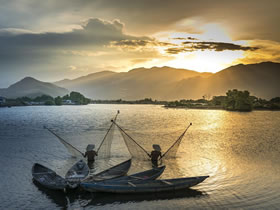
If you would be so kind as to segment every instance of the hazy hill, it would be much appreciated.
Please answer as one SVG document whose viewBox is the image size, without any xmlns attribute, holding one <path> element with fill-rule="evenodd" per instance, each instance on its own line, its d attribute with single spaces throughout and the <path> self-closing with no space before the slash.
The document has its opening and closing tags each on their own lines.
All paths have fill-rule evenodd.
<svg viewBox="0 0 280 210">
<path fill-rule="evenodd" d="M 208 83 L 212 86 L 211 91 L 222 94 L 228 89 L 238 88 L 239 89 L 245 89 L 249 90 L 252 94 L 260 97 L 269 99 L 276 96 L 280 96 L 280 85 L 279 81 L 280 75 L 280 63 L 266 62 L 261 63 L 245 65 L 241 64 L 234 66 L 228 68 L 224 70 L 217 73 L 210 78 L 209 79 Z"/>
<path fill-rule="evenodd" d="M 199 72 L 182 69 L 178 69 L 167 67 L 154 67 L 149 69 L 143 68 L 139 68 L 131 70 L 128 72 L 119 73 L 107 71 L 95 73 L 72 80 L 63 80 L 55 83 L 55 84 L 72 90 L 81 92 L 87 96 L 94 99 L 119 99 L 119 98 L 132 100 L 150 97 L 154 99 L 170 99 L 168 92 L 174 88 L 174 84 L 176 84 L 184 79 L 190 78 L 198 76 L 204 78 L 211 76 L 211 73 L 199 73 Z"/>
<path fill-rule="evenodd" d="M 262 63 L 245 65 L 241 64 L 227 68 L 214 74 L 208 73 L 201 73 L 194 71 L 164 67 L 160 68 L 154 67 L 150 69 L 142 68 L 134 69 L 128 72 L 119 73 L 107 71 L 95 73 L 72 80 L 62 81 L 55 83 L 63 87 L 81 92 L 91 98 L 96 99 L 117 99 L 121 98 L 130 100 L 146 98 L 147 97 L 160 100 L 173 100 L 185 98 L 191 98 L 195 99 L 200 98 L 205 94 L 209 96 L 220 95 L 224 95 L 227 90 L 236 88 L 242 90 L 248 90 L 254 95 L 260 97 L 269 99 L 280 95 L 280 85 L 279 81 L 280 75 L 280 63 L 266 62 Z"/>
<path fill-rule="evenodd" d="M 49 95 L 54 97 L 58 96 L 62 96 L 70 92 L 67 89 L 59 87 L 51 83 L 48 83 L 37 80 L 31 77 L 26 77 L 18 82 L 4 89 L 0 89 L 0 95 L 9 98 L 14 98 L 21 97 L 25 96 L 32 97 L 40 96 L 44 94 Z"/>
<path fill-rule="evenodd" d="M 251 94 L 262 98 L 270 99 L 280 95 L 280 85 L 279 81 L 280 75 L 280 63 L 264 62 L 262 63 L 245 65 L 241 64 L 227 68 L 219 72 L 218 72 L 207 78 L 192 78 L 183 80 L 176 84 L 176 87 L 170 93 L 170 95 L 175 95 L 179 98 L 185 98 L 185 96 L 189 96 L 186 98 L 198 98 L 205 94 L 212 95 L 224 95 L 226 91 L 230 89 L 249 90 Z M 179 94 L 178 95 L 178 90 L 181 90 Z"/>
<path fill-rule="evenodd" d="M 201 73 L 194 71 L 183 69 L 177 69 L 169 67 L 154 67 L 149 69 L 143 68 L 134 69 L 128 72 L 124 72 L 118 73 L 109 71 L 105 71 L 91 74 L 72 80 L 66 79 L 52 84 L 39 81 L 29 77 L 22 80 L 6 89 L 0 89 L 0 95 L 8 97 L 31 96 L 37 96 L 43 94 L 47 94 L 52 96 L 65 95 L 69 90 L 80 92 L 90 98 L 95 99 L 120 99 L 131 100 L 149 98 L 160 100 L 195 99 L 200 98 L 204 95 L 212 96 L 217 95 L 224 95 L 228 89 L 250 90 L 251 94 L 263 98 L 270 99 L 280 95 L 280 63 L 266 62 L 262 63 L 245 65 L 241 64 L 227 68 L 214 74 L 208 73 Z"/>
</svg>

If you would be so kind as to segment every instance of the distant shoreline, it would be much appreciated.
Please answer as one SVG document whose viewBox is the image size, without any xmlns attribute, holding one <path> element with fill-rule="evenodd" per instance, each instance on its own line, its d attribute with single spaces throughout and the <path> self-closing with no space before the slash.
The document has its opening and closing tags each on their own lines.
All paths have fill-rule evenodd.
<svg viewBox="0 0 280 210">
<path fill-rule="evenodd" d="M 187 109 L 206 110 L 220 110 L 238 112 L 249 112 L 249 111 L 231 110 L 227 110 L 221 107 L 206 107 L 208 106 L 202 107 L 195 107 L 177 106 L 169 106 L 165 104 L 155 103 L 137 103 L 133 102 L 135 103 L 90 103 L 85 105 L 94 105 L 98 104 L 103 105 L 107 104 L 122 105 L 159 105 L 166 109 Z M 45 106 L 49 107 L 56 106 L 86 106 L 84 105 L 75 104 L 54 105 L 46 105 L 40 104 L 42 105 L 18 105 L 12 106 L 4 105 L 0 105 L 0 108 L 5 108 L 20 107 L 27 106 L 25 107 L 38 106 Z M 280 111 L 280 109 L 259 108 L 258 108 L 256 108 L 251 111 Z"/>
<path fill-rule="evenodd" d="M 99 104 L 137 104 L 141 105 L 144 104 L 157 105 L 161 105 L 166 108 L 189 109 L 214 110 L 222 110 L 244 112 L 249 112 L 255 110 L 263 110 L 280 111 L 280 97 L 275 97 L 269 100 L 262 99 L 255 96 L 251 96 L 249 91 L 245 90 L 244 91 L 240 91 L 236 89 L 228 90 L 224 96 L 213 96 L 210 101 L 210 96 L 205 95 L 200 99 L 192 100 L 194 99 L 184 99 L 172 101 L 156 100 L 151 99 L 153 98 L 147 98 L 135 100 L 130 100 L 116 99 L 106 100 L 95 99 L 95 100 L 87 98 L 78 92 L 73 92 L 62 97 L 58 96 L 54 98 L 52 96 L 44 95 L 38 96 L 35 98 L 23 97 L 15 99 L 6 99 L 1 96 L 0 106 L 8 107 L 17 106 L 34 106 L 43 105 L 50 106 L 57 105 L 55 106 L 68 105 L 76 105 Z"/>
<path fill-rule="evenodd" d="M 182 106 L 176 107 L 163 106 L 164 108 L 169 109 L 169 108 L 172 109 L 190 109 L 205 110 L 222 110 L 227 111 L 242 112 L 250 112 L 248 111 L 232 110 L 227 110 L 221 107 L 186 107 Z M 266 108 L 262 108 L 260 109 L 254 109 L 251 111 L 280 111 L 280 109 L 272 109 Z"/>
</svg>

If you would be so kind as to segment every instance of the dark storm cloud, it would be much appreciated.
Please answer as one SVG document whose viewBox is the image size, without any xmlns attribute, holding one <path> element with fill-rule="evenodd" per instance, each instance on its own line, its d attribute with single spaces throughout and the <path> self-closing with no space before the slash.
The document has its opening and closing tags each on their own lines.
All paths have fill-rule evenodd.
<svg viewBox="0 0 280 210">
<path fill-rule="evenodd" d="M 231 43 L 217 42 L 193 42 L 187 41 L 182 43 L 184 46 L 170 48 L 166 49 L 166 52 L 170 54 L 176 54 L 184 52 L 191 52 L 200 50 L 202 51 L 206 50 L 223 51 L 227 50 L 234 51 L 238 50 L 245 51 L 253 51 L 259 49 L 258 47 L 252 47 L 239 45 Z"/>
</svg>

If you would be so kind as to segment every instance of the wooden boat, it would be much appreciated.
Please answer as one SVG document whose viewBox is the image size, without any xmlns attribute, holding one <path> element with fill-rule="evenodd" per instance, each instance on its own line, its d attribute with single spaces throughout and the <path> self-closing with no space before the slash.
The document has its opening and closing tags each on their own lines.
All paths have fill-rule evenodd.
<svg viewBox="0 0 280 210">
<path fill-rule="evenodd" d="M 210 176 L 198 176 L 200 177 L 195 177 L 181 178 L 173 179 L 151 180 L 146 180 L 141 182 L 137 181 L 117 182 L 106 182 L 86 183 L 82 183 L 81 185 L 85 190 L 90 191 L 110 192 L 113 193 L 151 193 L 177 190 L 189 188 L 202 182 L 207 178 Z"/>
<path fill-rule="evenodd" d="M 69 185 L 77 183 L 79 183 L 79 182 L 87 177 L 89 173 L 89 168 L 85 161 L 84 161 L 81 159 L 72 166 L 68 171 L 65 176 L 66 181 L 70 184 Z"/>
<path fill-rule="evenodd" d="M 41 185 L 49 189 L 58 190 L 63 190 L 67 187 L 67 183 L 65 179 L 58 175 L 52 170 L 40 164 L 36 163 L 35 163 L 32 168 L 32 174 L 34 181 L 35 181 Z"/>
<path fill-rule="evenodd" d="M 116 186 L 120 185 L 120 186 L 127 183 L 141 183 L 145 182 L 149 180 L 153 180 L 159 177 L 163 172 L 165 168 L 165 166 L 161 166 L 163 167 L 155 168 L 151 169 L 146 171 L 130 175 L 112 179 L 95 182 L 94 181 L 90 182 L 83 181 L 80 185 L 81 187 L 87 191 L 94 192 L 98 191 L 102 191 L 104 190 L 99 190 L 99 187 L 97 186 Z M 106 190 L 103 192 L 107 192 Z"/>
<path fill-rule="evenodd" d="M 119 164 L 101 172 L 92 176 L 91 176 L 86 179 L 82 181 L 86 182 L 93 182 L 106 180 L 122 176 L 126 175 L 129 169 L 130 169 L 131 163 L 131 159 L 128 160 L 123 162 Z"/>
<path fill-rule="evenodd" d="M 118 182 L 120 183 L 132 181 L 135 182 L 142 182 L 146 180 L 153 180 L 158 178 L 164 171 L 166 167 L 167 166 L 160 166 L 162 167 L 155 168 L 141 172 L 130 175 L 117 178 L 110 180 L 103 181 L 107 183 L 114 182 Z"/>
</svg>

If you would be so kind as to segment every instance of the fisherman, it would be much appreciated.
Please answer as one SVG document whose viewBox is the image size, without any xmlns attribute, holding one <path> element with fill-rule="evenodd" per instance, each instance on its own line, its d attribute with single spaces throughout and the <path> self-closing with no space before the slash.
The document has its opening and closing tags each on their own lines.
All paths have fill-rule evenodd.
<svg viewBox="0 0 280 210">
<path fill-rule="evenodd" d="M 83 156 L 86 157 L 87 157 L 88 162 L 88 166 L 91 170 L 92 169 L 95 161 L 95 156 L 98 156 L 97 152 L 94 150 L 95 146 L 94 144 L 89 144 L 86 149 L 85 155 L 84 153 Z"/>
<path fill-rule="evenodd" d="M 161 158 L 162 156 L 161 151 L 161 147 L 159 145 L 155 144 L 153 144 L 153 149 L 154 149 L 149 156 L 150 156 L 152 164 L 154 165 L 152 166 L 158 167 L 158 163 L 159 157 Z"/>
</svg>

